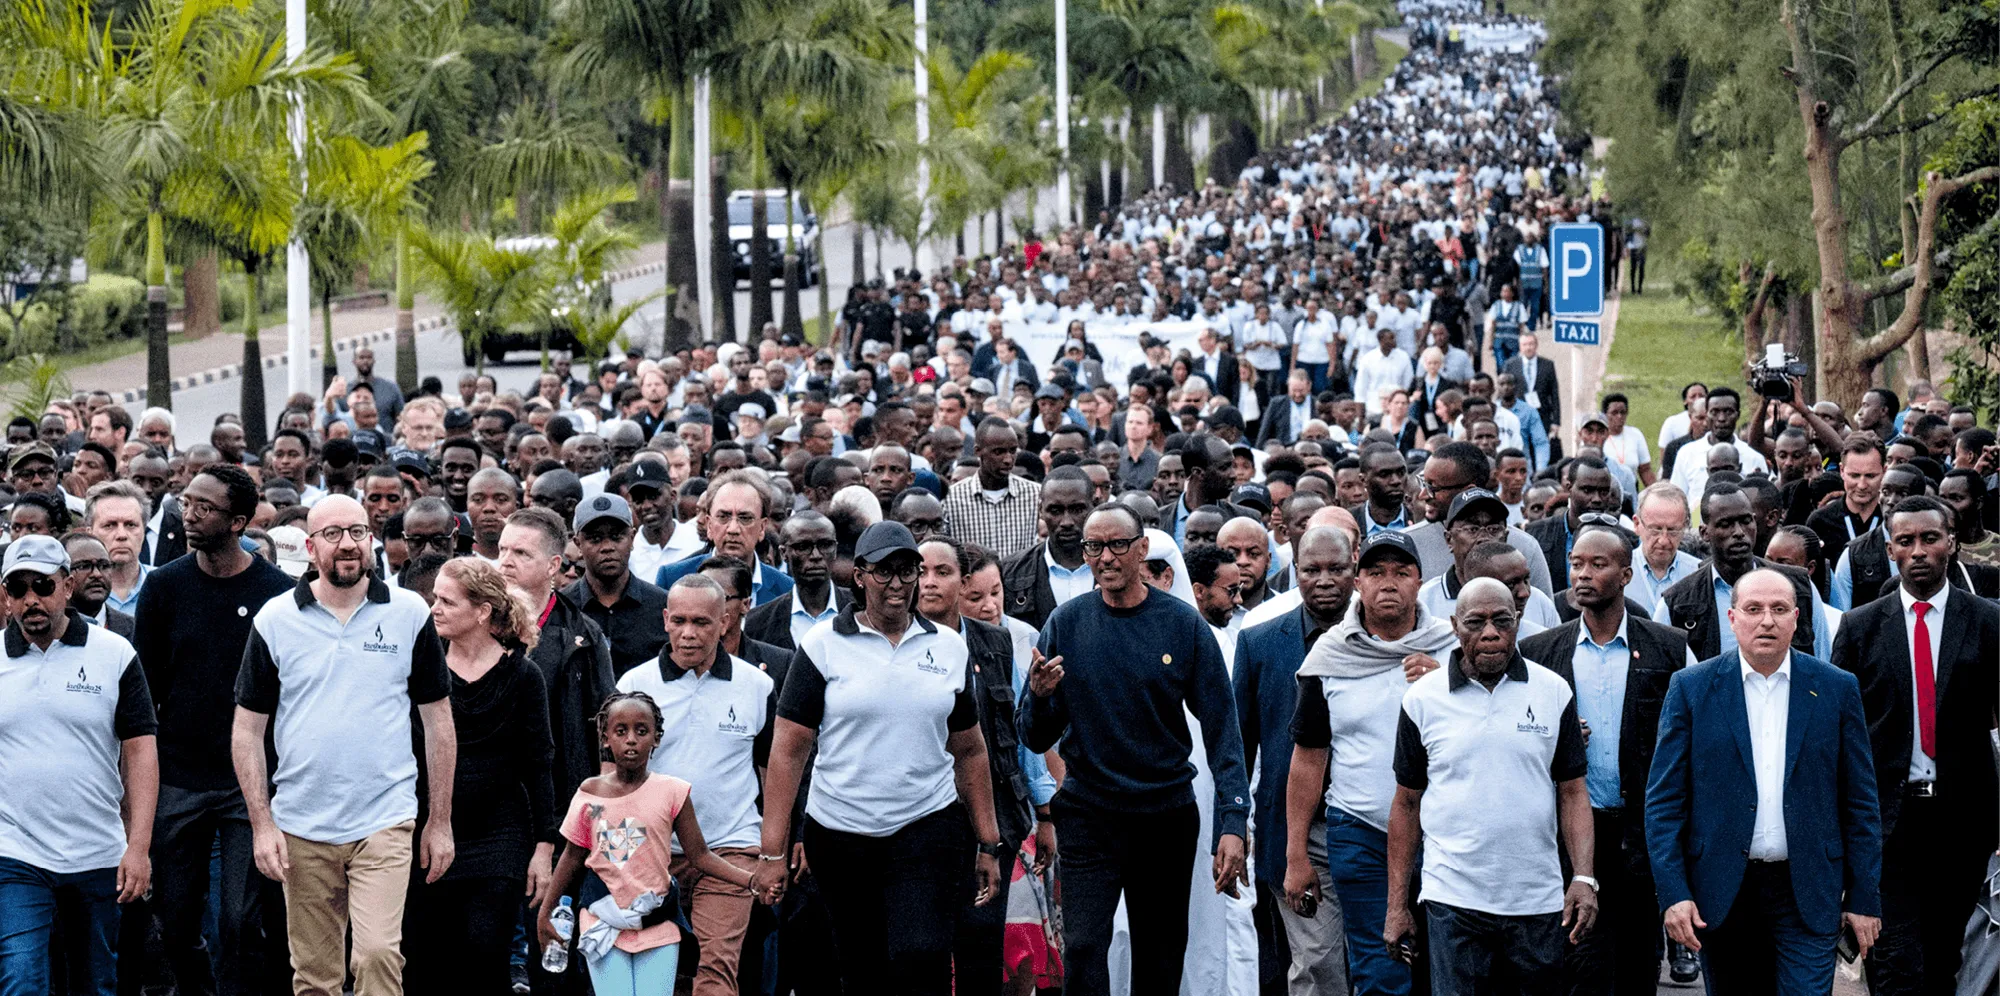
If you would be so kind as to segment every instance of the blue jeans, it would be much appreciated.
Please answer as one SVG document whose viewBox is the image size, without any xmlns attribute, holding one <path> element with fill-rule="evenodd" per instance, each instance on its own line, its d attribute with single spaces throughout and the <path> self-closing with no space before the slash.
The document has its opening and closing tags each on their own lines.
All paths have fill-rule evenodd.
<svg viewBox="0 0 2000 996">
<path fill-rule="evenodd" d="M 1296 364 L 1297 368 L 1304 370 L 1309 373 L 1312 392 L 1315 396 L 1326 389 L 1329 363 L 1310 363 L 1301 361 Z"/>
<path fill-rule="evenodd" d="M 678 941 L 634 954 L 615 948 L 599 959 L 586 961 L 593 990 L 598 996 L 660 996 L 674 991 L 678 962 Z"/>
<path fill-rule="evenodd" d="M 1527 311 L 1527 319 L 1526 330 L 1538 329 L 1543 311 L 1543 285 L 1538 281 L 1532 284 L 1524 282 L 1521 288 L 1520 298 Z"/>
<path fill-rule="evenodd" d="M 1508 361 L 1519 354 L 1519 333 L 1508 334 L 1496 327 L 1493 344 L 1493 354 L 1496 362 L 1494 372 L 1496 376 Z"/>
<path fill-rule="evenodd" d="M 72 980 L 72 991 L 101 996 L 115 996 L 119 913 L 115 868 L 64 874 L 44 870 L 14 859 L 0 858 L 0 996 L 46 996 L 50 990 L 49 970 L 51 939 L 59 895 L 70 900 L 87 915 L 85 921 L 64 925 L 67 931 L 73 927 L 88 956 L 89 980 Z"/>
<path fill-rule="evenodd" d="M 1354 996 L 1406 996 L 1413 990 L 1410 968 L 1390 956 L 1382 936 L 1387 906 L 1386 834 L 1343 810 L 1330 807 L 1327 812 L 1327 862 L 1341 910 L 1346 942 L 1349 982 Z"/>
</svg>

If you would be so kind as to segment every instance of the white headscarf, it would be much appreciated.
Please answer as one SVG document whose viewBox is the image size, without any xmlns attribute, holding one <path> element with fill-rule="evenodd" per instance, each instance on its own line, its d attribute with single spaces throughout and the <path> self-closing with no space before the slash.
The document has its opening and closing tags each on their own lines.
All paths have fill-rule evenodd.
<svg viewBox="0 0 2000 996">
<path fill-rule="evenodd" d="M 1196 604 L 1184 559 L 1180 549 L 1170 534 L 1156 528 L 1147 528 L 1144 533 L 1149 543 L 1146 561 L 1166 561 L 1175 573 L 1170 592 L 1191 606 Z"/>
</svg>

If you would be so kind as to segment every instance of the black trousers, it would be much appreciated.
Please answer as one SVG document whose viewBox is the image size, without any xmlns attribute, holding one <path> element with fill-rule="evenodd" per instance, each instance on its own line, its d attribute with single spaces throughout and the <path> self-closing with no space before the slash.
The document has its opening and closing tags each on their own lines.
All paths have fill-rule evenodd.
<svg viewBox="0 0 2000 996">
<path fill-rule="evenodd" d="M 1565 992 L 1571 996 L 1653 996 L 1657 992 L 1661 952 L 1662 922 L 1647 854 L 1631 845 L 1637 839 L 1635 822 L 1644 819 L 1641 810 L 1593 810 L 1595 871 L 1600 883 L 1598 916 L 1593 930 L 1578 945 L 1567 945 L 1564 960 Z"/>
<path fill-rule="evenodd" d="M 788 887 L 777 909 L 777 968 L 772 992 L 786 996 L 839 996 L 840 988 L 833 931 L 824 899 L 820 896 L 818 876 L 810 873 L 799 882 Z"/>
<path fill-rule="evenodd" d="M 917 820 L 882 838 L 831 830 L 808 817 L 804 832 L 805 853 L 832 921 L 843 992 L 848 996 L 950 996 L 952 985 L 952 950 L 957 923 L 972 897 L 975 845 L 964 806 L 957 804 Z"/>
<path fill-rule="evenodd" d="M 444 879 L 426 885 L 421 868 L 416 868 L 405 910 L 402 950 L 405 957 L 404 991 L 411 994 L 457 992 L 473 996 L 501 996 L 510 992 L 510 949 L 525 887 L 525 878 L 492 876 Z M 539 963 L 539 950 L 532 953 Z"/>
<path fill-rule="evenodd" d="M 1560 991 L 1561 965 L 1565 934 L 1560 912 L 1535 915 L 1497 915 L 1426 900 L 1423 905 L 1429 929 L 1428 946 L 1432 992 L 1439 996 L 1551 996 Z"/>
<path fill-rule="evenodd" d="M 1003 948 L 1009 890 L 1018 852 L 1011 849 L 999 858 L 1000 882 L 995 894 L 984 906 L 967 905 L 956 930 L 953 947 L 954 989 L 955 996 L 999 996 L 1002 990 Z"/>
<path fill-rule="evenodd" d="M 1964 930 L 1978 900 L 1986 865 L 1984 849 L 1954 846 L 1955 832 L 1934 798 L 1905 796 L 1894 831 L 1885 839 L 1881 883 L 1883 918 L 1881 934 L 1867 961 L 1867 976 L 1874 996 L 1952 996 L 1961 959 Z"/>
<path fill-rule="evenodd" d="M 1134 812 L 1095 808 L 1057 794 L 1050 807 L 1060 843 L 1066 978 L 1065 996 L 1104 996 L 1109 990 L 1107 957 L 1117 904 L 1124 895 L 1131 935 L 1132 993 L 1138 996 L 1179 992 L 1189 931 L 1188 910 L 1199 814 L 1194 802 L 1164 812 Z"/>
<path fill-rule="evenodd" d="M 281 920 L 270 922 L 274 911 L 281 916 L 283 905 L 277 886 L 256 870 L 251 829 L 240 791 L 233 789 L 196 791 L 160 784 L 153 843 L 153 909 L 159 918 L 165 957 L 173 972 L 178 996 L 229 996 L 265 992 L 290 992 L 289 982 L 274 988 L 277 979 L 290 979 L 288 944 Z M 210 889 L 219 895 L 217 951 L 209 951 L 201 932 Z M 221 881 L 211 881 L 211 856 L 219 837 Z"/>
</svg>

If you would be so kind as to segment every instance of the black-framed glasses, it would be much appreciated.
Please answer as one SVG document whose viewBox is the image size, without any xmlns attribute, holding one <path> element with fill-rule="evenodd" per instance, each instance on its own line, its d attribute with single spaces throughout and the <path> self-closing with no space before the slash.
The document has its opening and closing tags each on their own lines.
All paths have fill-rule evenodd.
<svg viewBox="0 0 2000 996">
<path fill-rule="evenodd" d="M 897 566 L 881 562 L 863 567 L 866 572 L 877 581 L 884 584 L 896 582 L 911 583 L 917 580 L 921 572 L 921 564 L 906 561 Z"/>
<path fill-rule="evenodd" d="M 785 549 L 791 554 L 802 556 L 815 552 L 819 552 L 830 555 L 837 551 L 838 547 L 837 541 L 833 539 L 809 540 L 796 541 L 785 545 Z"/>
<path fill-rule="evenodd" d="M 15 468 L 12 472 L 12 476 L 28 480 L 53 479 L 58 475 L 55 466 L 37 464 L 32 466 L 24 466 Z"/>
<path fill-rule="evenodd" d="M 210 515 L 226 515 L 226 510 L 220 506 L 200 498 L 183 494 L 180 499 L 184 520 L 191 512 L 198 518 L 204 518 Z"/>
<path fill-rule="evenodd" d="M 347 526 L 327 526 L 313 534 L 324 543 L 331 545 L 338 545 L 344 537 L 351 539 L 358 544 L 364 544 L 370 536 L 370 527 L 364 523 Z"/>
<path fill-rule="evenodd" d="M 405 533 L 403 538 L 407 547 L 414 550 L 429 547 L 449 552 L 455 548 L 455 534 L 448 533 L 432 534 L 425 534 Z M 336 539 L 328 542 L 337 542 Z"/>
<path fill-rule="evenodd" d="M 1108 549 L 1115 555 L 1123 555 L 1128 552 L 1137 541 L 1143 537 L 1137 536 L 1107 540 L 1084 540 L 1081 545 L 1086 557 L 1095 558 Z"/>
<path fill-rule="evenodd" d="M 107 559 L 97 560 L 73 560 L 71 564 L 71 571 L 76 574 L 93 573 L 109 573 L 113 568 L 113 563 Z"/>
<path fill-rule="evenodd" d="M 40 575 L 30 578 L 18 574 L 5 580 L 5 589 L 9 597 L 16 599 L 24 598 L 31 589 L 39 597 L 49 597 L 54 595 L 58 586 L 58 579 L 53 575 Z"/>
</svg>

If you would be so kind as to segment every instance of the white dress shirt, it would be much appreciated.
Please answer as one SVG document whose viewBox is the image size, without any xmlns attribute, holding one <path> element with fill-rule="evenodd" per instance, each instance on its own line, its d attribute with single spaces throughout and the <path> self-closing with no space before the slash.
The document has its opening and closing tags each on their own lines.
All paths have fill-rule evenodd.
<svg viewBox="0 0 2000 996">
<path fill-rule="evenodd" d="M 1791 673 L 1791 659 L 1789 651 L 1780 667 L 1768 678 L 1756 672 L 1748 662 L 1739 658 L 1752 750 L 1753 770 L 1756 786 L 1757 809 L 1748 856 L 1754 861 L 1788 861 L 1783 795 Z"/>
<path fill-rule="evenodd" d="M 1916 616 L 1913 607 L 1918 601 L 1905 586 L 1898 584 L 1897 589 L 1903 606 L 1902 613 L 1907 650 L 1912 669 L 1911 700 L 1911 760 L 1908 777 L 1910 782 L 1933 782 L 1936 778 L 1936 759 L 1924 754 L 1921 743 L 1920 709 L 1916 678 L 1917 657 L 1915 639 Z M 1951 593 L 1951 586 L 1947 583 L 1933 596 L 1925 600 L 1933 607 L 1925 614 L 1934 689 L 1937 663 L 1940 655 L 1944 616 L 1947 601 Z M 1881 791 L 1892 791 L 1893 787 L 1883 787 Z"/>
</svg>

